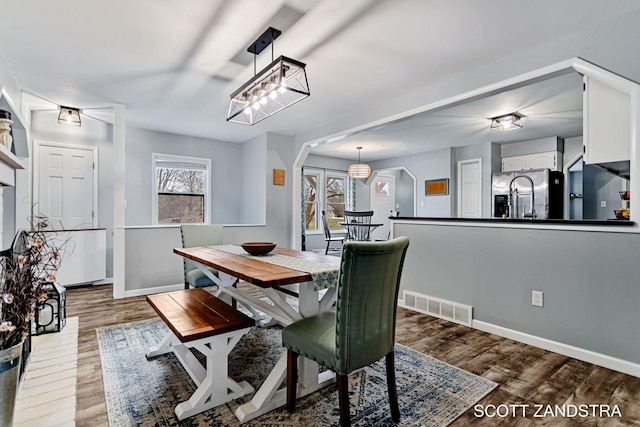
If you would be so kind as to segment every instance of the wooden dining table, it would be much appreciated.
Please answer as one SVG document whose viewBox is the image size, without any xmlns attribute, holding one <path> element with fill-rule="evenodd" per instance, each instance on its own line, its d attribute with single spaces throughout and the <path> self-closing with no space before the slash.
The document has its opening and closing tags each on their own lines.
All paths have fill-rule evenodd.
<svg viewBox="0 0 640 427">
<path fill-rule="evenodd" d="M 328 310 L 335 300 L 336 284 L 318 283 L 318 275 L 326 274 L 337 277 L 340 261 L 338 257 L 277 247 L 271 254 L 260 256 L 252 256 L 244 252 L 240 246 L 232 245 L 222 245 L 207 247 L 175 248 L 174 253 L 188 259 L 219 286 L 215 296 L 228 295 L 248 310 L 262 327 L 277 324 L 285 326 L 303 318 Z M 242 423 L 286 404 L 286 388 L 280 387 L 286 375 L 286 352 L 284 352 L 254 396 L 251 401 L 237 408 L 236 416 Z M 334 381 L 335 377 L 331 371 L 319 372 L 319 367 L 317 363 L 307 359 L 301 358 L 299 369 L 298 397 L 302 397 L 323 387 Z M 290 285 L 297 285 L 298 303 L 296 307 L 287 302 L 286 293 L 282 291 Z M 238 278 L 254 286 L 250 292 L 237 286 Z M 218 275 L 213 274 L 207 267 L 217 269 Z M 287 265 L 296 265 L 294 269 Z"/>
</svg>

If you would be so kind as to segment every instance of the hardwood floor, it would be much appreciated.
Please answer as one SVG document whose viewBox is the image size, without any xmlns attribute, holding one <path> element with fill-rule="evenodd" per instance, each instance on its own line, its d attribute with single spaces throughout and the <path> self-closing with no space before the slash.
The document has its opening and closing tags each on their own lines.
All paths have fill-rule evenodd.
<svg viewBox="0 0 640 427">
<path fill-rule="evenodd" d="M 478 403 L 482 408 L 471 408 L 451 425 L 457 427 L 470 425 L 487 426 L 640 426 L 640 379 L 463 326 L 404 309 L 398 308 L 396 342 L 496 382 L 499 386 Z M 110 284 L 83 288 L 68 288 L 67 293 L 67 317 L 79 316 L 79 351 L 77 389 L 77 426 L 108 426 L 100 358 L 95 329 L 99 327 L 158 317 L 143 296 L 114 300 Z M 557 411 L 563 409 L 568 412 L 580 410 L 590 416 L 563 417 Z M 538 409 L 544 417 L 533 417 Z"/>
</svg>

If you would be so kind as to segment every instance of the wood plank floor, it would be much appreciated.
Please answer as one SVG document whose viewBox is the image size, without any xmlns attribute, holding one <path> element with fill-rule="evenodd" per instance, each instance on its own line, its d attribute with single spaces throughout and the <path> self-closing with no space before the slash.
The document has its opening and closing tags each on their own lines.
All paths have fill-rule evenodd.
<svg viewBox="0 0 640 427">
<path fill-rule="evenodd" d="M 397 322 L 397 342 L 498 383 L 499 387 L 479 402 L 487 412 L 470 409 L 451 425 L 457 427 L 470 425 L 489 426 L 640 426 L 640 379 L 456 324 L 404 309 L 399 308 Z M 114 300 L 110 284 L 83 288 L 68 288 L 67 293 L 67 317 L 79 316 L 79 345 L 76 416 L 76 426 L 108 426 L 100 358 L 95 329 L 99 327 L 158 317 L 143 296 Z M 563 405 L 570 410 L 570 405 L 599 405 L 587 408 L 590 416 L 593 408 L 597 408 L 597 416 L 554 417 L 547 413 L 546 417 L 534 417 L 536 409 L 535 405 Z M 510 410 L 509 416 L 496 416 L 489 405 L 530 405 L 526 407 L 502 406 L 501 410 Z M 607 407 L 601 405 L 617 406 L 622 416 L 608 417 L 598 411 Z M 523 407 L 526 417 L 522 417 Z"/>
</svg>

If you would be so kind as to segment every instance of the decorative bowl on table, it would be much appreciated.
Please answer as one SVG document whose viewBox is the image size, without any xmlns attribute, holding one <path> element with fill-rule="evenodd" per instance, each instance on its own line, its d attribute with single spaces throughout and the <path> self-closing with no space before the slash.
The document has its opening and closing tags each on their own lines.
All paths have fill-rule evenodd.
<svg viewBox="0 0 640 427">
<path fill-rule="evenodd" d="M 252 255 L 264 255 L 270 253 L 276 246 L 276 244 L 271 242 L 246 242 L 241 244 L 241 247 L 247 252 Z"/>
</svg>

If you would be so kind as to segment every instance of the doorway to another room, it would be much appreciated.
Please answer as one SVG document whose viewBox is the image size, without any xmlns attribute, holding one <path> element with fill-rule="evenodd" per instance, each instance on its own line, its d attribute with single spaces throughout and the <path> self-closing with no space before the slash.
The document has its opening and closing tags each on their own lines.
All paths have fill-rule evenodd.
<svg viewBox="0 0 640 427">
<path fill-rule="evenodd" d="M 371 232 L 371 240 L 385 240 L 389 238 L 390 226 L 389 216 L 393 215 L 395 211 L 395 179 L 394 175 L 377 174 L 370 184 L 370 206 L 374 213 L 370 222 L 384 224 Z"/>
</svg>

